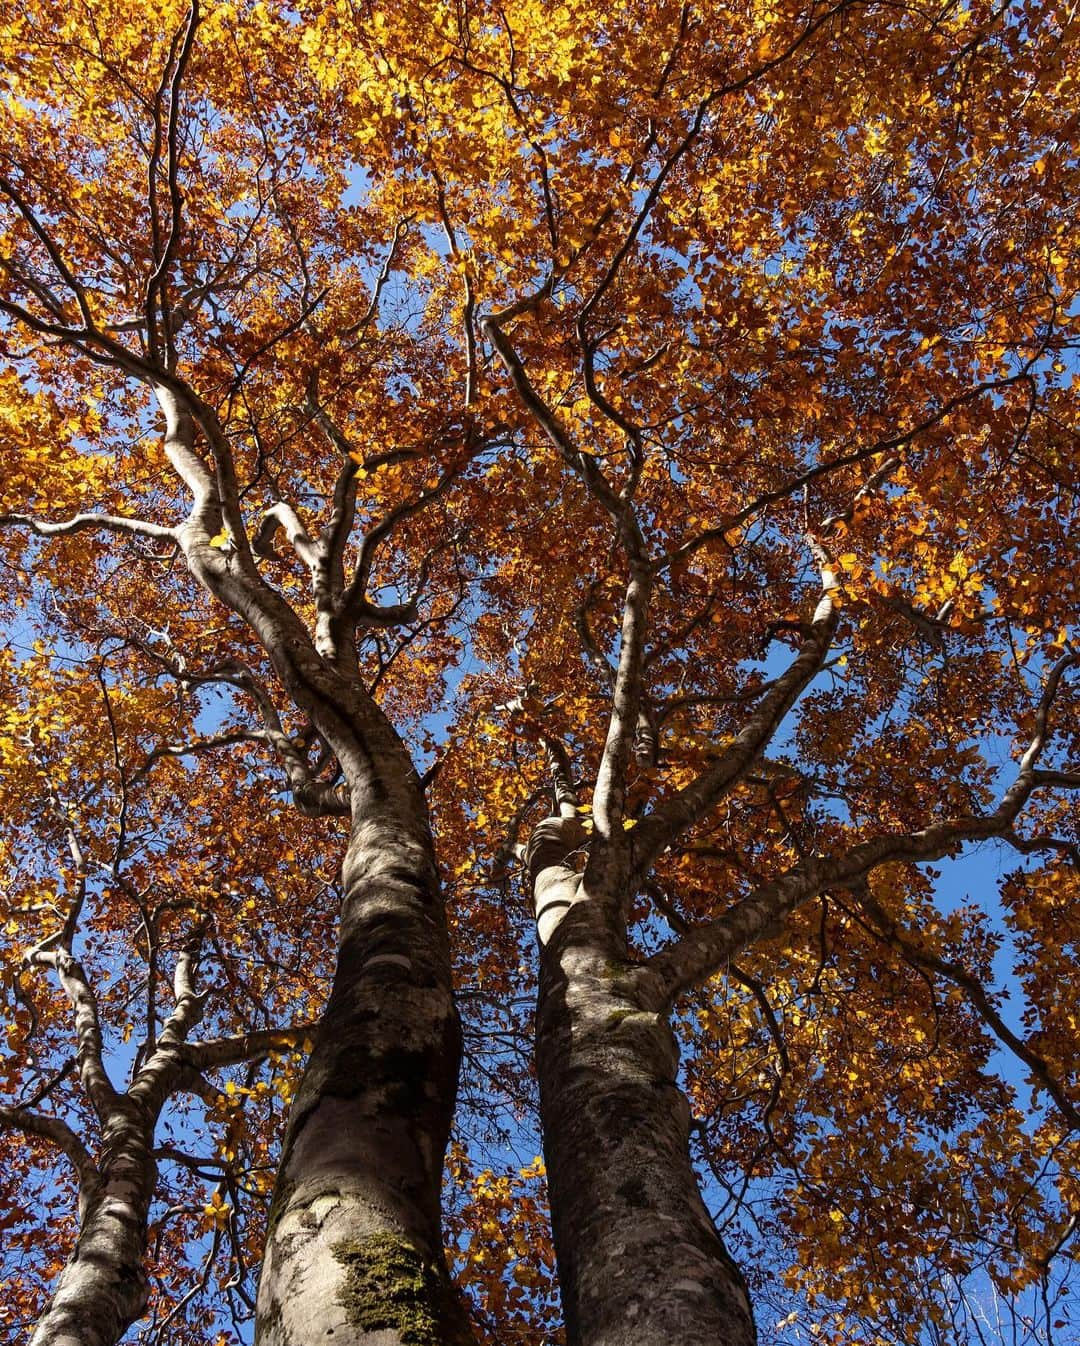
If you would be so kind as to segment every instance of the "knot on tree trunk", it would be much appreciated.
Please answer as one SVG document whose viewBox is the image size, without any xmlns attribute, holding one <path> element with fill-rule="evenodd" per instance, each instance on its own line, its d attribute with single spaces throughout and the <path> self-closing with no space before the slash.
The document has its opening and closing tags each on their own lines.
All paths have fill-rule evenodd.
<svg viewBox="0 0 1080 1346">
<path fill-rule="evenodd" d="M 525 863 L 531 879 L 535 883 L 541 871 L 554 866 L 565 866 L 568 859 L 574 852 L 583 849 L 587 843 L 588 835 L 581 819 L 577 816 L 567 817 L 550 816 L 544 819 L 534 827 L 525 850 Z"/>
</svg>

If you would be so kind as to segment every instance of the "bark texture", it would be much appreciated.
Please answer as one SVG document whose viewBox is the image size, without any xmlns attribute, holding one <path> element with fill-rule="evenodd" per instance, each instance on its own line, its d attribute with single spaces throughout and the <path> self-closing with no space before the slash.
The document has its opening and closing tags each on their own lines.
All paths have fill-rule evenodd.
<svg viewBox="0 0 1080 1346">
<path fill-rule="evenodd" d="M 609 905 L 588 900 L 581 876 L 555 866 L 541 869 L 535 883 L 542 948 L 537 1030 L 537 1063 L 555 1245 L 569 1346 L 752 1346 L 757 1338 L 745 1283 L 726 1251 L 701 1198 L 689 1155 L 689 1105 L 677 1083 L 678 1049 L 665 1014 L 655 1010 L 655 996 L 646 993 L 640 967 L 625 962 L 625 942 L 603 913 Z"/>
<path fill-rule="evenodd" d="M 142 1313 L 148 1300 L 145 1264 L 147 1216 L 157 1174 L 153 1153 L 153 1117 L 138 1101 L 118 1099 L 104 1132 L 98 1167 L 101 1177 L 83 1192 L 80 1230 L 75 1250 L 60 1277 L 55 1294 L 31 1337 L 31 1346 L 112 1346 Z"/>
<path fill-rule="evenodd" d="M 346 864 L 339 958 L 330 1002 L 291 1115 L 271 1215 L 258 1299 L 257 1338 L 261 1346 L 288 1346 L 333 1340 L 334 1345 L 454 1346 L 473 1340 L 443 1259 L 439 1202 L 442 1166 L 453 1112 L 460 1047 L 460 1029 L 449 982 L 449 958 L 441 899 L 424 818 L 406 828 L 391 818 L 369 816 L 355 823 Z"/>
<path fill-rule="evenodd" d="M 373 529 L 362 544 L 356 576 L 346 584 L 342 559 L 355 511 L 355 463 L 348 457 L 339 479 L 332 520 L 316 540 L 289 508 L 278 508 L 254 544 L 247 538 L 228 439 L 214 412 L 187 387 L 174 380 L 155 389 L 166 418 L 166 455 L 193 495 L 192 513 L 176 533 L 191 572 L 207 590 L 246 622 L 265 650 L 281 687 L 330 749 L 343 776 L 345 803 L 314 779 L 284 732 L 269 693 L 247 672 L 232 677 L 260 706 L 269 740 L 278 746 L 298 805 L 310 811 L 349 811 L 352 830 L 344 863 L 338 958 L 330 999 L 290 1117 L 271 1212 L 257 1301 L 256 1339 L 260 1346 L 303 1346 L 333 1340 L 333 1346 L 456 1346 L 473 1339 L 444 1264 L 440 1216 L 441 1172 L 454 1106 L 460 1055 L 460 1026 L 453 998 L 447 933 L 424 794 L 408 753 L 360 677 L 355 639 L 358 623 L 401 621 L 406 609 L 380 610 L 365 597 L 373 552 L 392 525 Z M 261 578 L 256 561 L 278 528 L 283 528 L 298 559 L 309 568 L 317 615 L 315 641 L 294 609 Z M 211 540 L 224 523 L 237 549 L 226 556 Z M 195 450 L 195 420 L 210 450 L 213 472 Z"/>
</svg>

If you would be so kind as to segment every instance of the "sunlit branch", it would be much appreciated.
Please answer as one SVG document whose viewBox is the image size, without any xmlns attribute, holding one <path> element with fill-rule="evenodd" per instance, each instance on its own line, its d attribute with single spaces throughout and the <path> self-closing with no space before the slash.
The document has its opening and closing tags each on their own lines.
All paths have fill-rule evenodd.
<svg viewBox="0 0 1080 1346">
<path fill-rule="evenodd" d="M 75 892 L 61 928 L 42 940 L 24 954 L 23 962 L 29 966 L 48 967 L 55 971 L 73 1011 L 77 1045 L 76 1066 L 84 1092 L 99 1119 L 104 1120 L 115 1106 L 118 1095 L 104 1063 L 104 1047 L 97 998 L 81 962 L 73 955 L 72 948 L 86 896 L 87 862 L 74 829 L 65 820 L 64 831 L 75 873 Z M 54 804 L 59 805 L 54 794 Z"/>
<path fill-rule="evenodd" d="M 335 482 L 330 518 L 318 541 L 318 557 L 315 575 L 316 605 L 328 627 L 335 627 L 339 617 L 345 585 L 344 556 L 355 521 L 357 488 L 357 478 L 361 471 L 369 473 L 381 467 L 414 460 L 424 456 L 422 451 L 402 449 L 370 455 L 362 460 L 340 428 L 330 417 L 318 399 L 314 378 L 308 389 L 306 409 L 328 442 L 342 454 L 343 462 Z M 326 637 L 328 648 L 338 648 L 337 635 L 329 630 Z"/>
<path fill-rule="evenodd" d="M 200 543 L 208 543 L 216 530 L 221 516 L 213 476 L 195 449 L 195 427 L 191 411 L 171 387 L 156 384 L 154 391 L 166 421 L 164 449 L 168 461 L 194 498 L 189 520 L 176 531 L 180 542 L 190 545 L 193 532 Z"/>
<path fill-rule="evenodd" d="M 204 1071 L 263 1058 L 274 1052 L 289 1052 L 301 1047 L 318 1029 L 317 1023 L 311 1022 L 275 1029 L 261 1030 L 230 1037 L 205 1040 L 185 1043 L 181 1050 L 182 1062 L 198 1071 Z"/>
<path fill-rule="evenodd" d="M 146 1105 L 152 1116 L 157 1116 L 175 1085 L 176 1077 L 181 1065 L 180 1048 L 189 1033 L 202 1017 L 206 996 L 198 993 L 195 984 L 199 955 L 205 924 L 199 923 L 178 956 L 173 981 L 174 1008 L 157 1037 L 154 1047 L 137 1073 L 127 1095 Z"/>
<path fill-rule="evenodd" d="M 273 543 L 278 530 L 282 530 L 298 559 L 308 568 L 314 570 L 319 561 L 318 548 L 293 507 L 283 500 L 279 500 L 265 511 L 259 529 L 252 541 L 252 551 L 266 559 L 278 559 Z"/>
<path fill-rule="evenodd" d="M 357 464 L 351 459 L 346 459 L 339 472 L 335 484 L 329 521 L 320 539 L 320 553 L 325 571 L 325 588 L 336 600 L 345 587 L 344 556 L 355 518 Z"/>
<path fill-rule="evenodd" d="M 128 785 L 131 789 L 145 778 L 157 763 L 165 759 L 177 759 L 189 756 L 197 756 L 222 748 L 234 746 L 243 743 L 267 743 L 268 739 L 265 732 L 254 730 L 236 730 L 202 738 L 194 738 L 185 742 L 160 745 L 151 750 L 143 764 L 128 778 Z"/>
<path fill-rule="evenodd" d="M 552 782 L 555 811 L 561 818 L 573 818 L 578 812 L 578 795 L 570 755 L 562 739 L 548 731 L 542 729 L 538 731 L 540 740 L 546 750 L 549 774 Z"/>
<path fill-rule="evenodd" d="M 753 714 L 716 760 L 692 782 L 646 815 L 635 828 L 631 847 L 635 873 L 645 874 L 658 855 L 684 830 L 703 818 L 722 796 L 747 773 L 771 739 L 789 710 L 825 663 L 838 621 L 838 609 L 833 597 L 838 581 L 825 552 L 813 538 L 809 540 L 821 573 L 822 595 L 794 662 L 774 682 Z"/>
<path fill-rule="evenodd" d="M 84 1091 L 99 1118 L 103 1119 L 109 1115 L 119 1096 L 104 1065 L 102 1037 L 97 1000 L 81 963 L 65 948 L 50 950 L 39 946 L 27 956 L 27 961 L 34 965 L 50 967 L 54 969 L 74 1012 L 77 1043 L 77 1066 Z"/>
<path fill-rule="evenodd" d="M 939 859 L 954 852 L 962 843 L 1007 835 L 1034 790 L 1052 784 L 1080 790 L 1080 771 L 1040 772 L 1034 767 L 1047 742 L 1049 712 L 1065 671 L 1079 662 L 1077 656 L 1065 655 L 1049 674 L 1036 715 L 1036 732 L 1021 760 L 1016 778 L 992 813 L 948 818 L 911 833 L 879 836 L 857 844 L 833 858 L 811 857 L 742 898 L 725 913 L 654 956 L 647 964 L 665 1003 L 716 972 L 769 929 L 773 929 L 802 903 L 832 888 L 856 888 L 880 865 L 896 862 L 919 863 Z"/>
<path fill-rule="evenodd" d="M 596 867 L 607 864 L 608 856 L 625 856 L 630 849 L 622 828 L 626 773 L 639 729 L 642 704 L 642 680 L 651 578 L 648 553 L 630 500 L 617 496 L 592 457 L 577 450 L 563 426 L 534 388 L 514 348 L 493 316 L 482 317 L 480 325 L 502 360 L 521 400 L 568 465 L 578 474 L 612 519 L 630 563 L 631 573 L 624 600 L 619 659 L 614 676 L 609 727 L 594 795 L 594 816 L 600 844 L 591 851 L 589 864 L 596 878 Z"/>
<path fill-rule="evenodd" d="M 981 981 L 957 961 L 944 959 L 921 947 L 914 933 L 905 929 L 887 913 L 871 892 L 867 883 L 853 889 L 859 904 L 873 922 L 882 938 L 907 961 L 925 970 L 938 973 L 962 989 L 981 1018 L 999 1040 L 1023 1063 L 1051 1097 L 1070 1129 L 1080 1131 L 1080 1112 L 1067 1095 L 1060 1081 L 1055 1078 L 1047 1061 L 1024 1040 L 1012 1031 L 998 1012 Z"/>
<path fill-rule="evenodd" d="M 85 531 L 102 531 L 133 536 L 143 536 L 162 541 L 177 542 L 177 530 L 138 519 L 108 514 L 90 513 L 77 514 L 66 520 L 52 521 L 42 519 L 34 515 L 22 513 L 2 513 L 0 517 L 0 527 L 26 527 L 39 536 L 48 537 L 67 535 Z"/>
<path fill-rule="evenodd" d="M 604 863 L 604 851 L 609 847 L 616 854 L 629 853 L 629 837 L 622 827 L 627 773 L 639 727 L 639 715 L 642 699 L 642 679 L 651 579 L 647 570 L 634 568 L 624 599 L 618 667 L 615 674 L 608 731 L 593 794 L 594 821 L 600 844 L 590 853 L 590 866 Z"/>
</svg>

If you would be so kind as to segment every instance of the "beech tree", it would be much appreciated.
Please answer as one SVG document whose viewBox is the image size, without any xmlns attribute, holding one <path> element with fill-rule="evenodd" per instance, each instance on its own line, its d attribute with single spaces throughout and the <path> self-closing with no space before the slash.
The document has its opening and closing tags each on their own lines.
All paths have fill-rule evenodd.
<svg viewBox="0 0 1080 1346">
<path fill-rule="evenodd" d="M 699 4 L 169 4 L 149 23 L 127 0 L 68 7 L 32 0 L 4 20 L 0 250 L 5 478 L 0 506 L 13 650 L 5 657 L 6 1091 L 0 1126 L 11 1199 L 9 1327 L 42 1342 L 191 1341 L 302 1342 L 616 1344 L 979 1340 L 988 1312 L 1041 1341 L 1068 1325 L 1076 1211 L 1077 1025 L 1068 994 L 1077 944 L 1077 594 L 1068 541 L 1077 529 L 1076 18 L 1064 5 Z M 940 867 L 969 847 L 996 848 L 1001 890 L 965 897 Z M 497 1163 L 486 1146 L 521 1143 L 539 1115 L 545 1162 Z M 459 1077 L 464 1102 L 442 1185 Z"/>
<path fill-rule="evenodd" d="M 29 922 L 42 922 L 43 938 L 4 965 L 17 1013 L 8 1027 L 7 1084 L 24 1090 L 2 1109 L 13 1211 L 6 1213 L 6 1253 L 34 1252 L 11 1277 L 5 1325 L 10 1330 L 33 1325 L 37 1289 L 30 1268 L 51 1276 L 37 1223 L 52 1200 L 34 1171 L 42 1156 L 26 1149 L 27 1138 L 53 1146 L 77 1182 L 78 1202 L 56 1212 L 65 1239 L 77 1207 L 80 1253 L 58 1277 L 52 1306 L 42 1318 L 34 1340 L 114 1340 L 145 1307 L 147 1239 L 152 1240 L 169 1295 L 158 1295 L 153 1326 L 163 1339 L 207 1273 L 188 1284 L 182 1238 L 160 1211 L 210 1229 L 209 1268 L 224 1246 L 242 1271 L 254 1253 L 232 1217 L 237 1180 L 253 1193 L 270 1190 L 273 1162 L 233 1114 L 239 1105 L 262 1112 L 290 1097 L 295 1081 L 284 1067 L 291 1049 L 304 1047 L 309 1026 L 290 1023 L 291 1000 L 322 992 L 297 965 L 318 951 L 290 946 L 305 890 L 286 874 L 275 876 L 274 898 L 289 917 L 276 925 L 269 908 L 259 930 L 260 961 L 241 960 L 258 872 L 245 858 L 252 843 L 277 849 L 284 841 L 279 809 L 267 808 L 264 824 L 252 818 L 241 839 L 231 808 L 219 815 L 223 787 L 210 799 L 176 764 L 176 746 L 163 745 L 136 769 L 125 769 L 125 750 L 133 747 L 147 716 L 165 706 L 159 690 L 107 681 L 101 668 L 54 668 L 42 649 L 20 664 L 6 660 L 4 810 L 9 832 L 8 934 L 18 936 Z M 221 1152 L 245 1151 L 241 1174 L 173 1143 L 178 1128 L 190 1146 L 202 1108 L 216 1121 Z M 271 1056 L 278 1062 L 267 1078 L 215 1087 L 207 1073 Z M 245 1032 L 205 1035 L 216 1015 L 210 977 L 225 977 L 231 1013 L 224 1022 Z M 259 788 L 257 780 L 237 778 L 234 788 L 246 795 Z M 118 1087 L 120 1059 L 128 1069 L 127 1088 Z M 159 1214 L 152 1229 L 148 1214 L 155 1199 Z M 324 920 L 316 927 L 325 938 L 333 928 Z M 172 1116 L 158 1127 L 167 1104 Z"/>
</svg>

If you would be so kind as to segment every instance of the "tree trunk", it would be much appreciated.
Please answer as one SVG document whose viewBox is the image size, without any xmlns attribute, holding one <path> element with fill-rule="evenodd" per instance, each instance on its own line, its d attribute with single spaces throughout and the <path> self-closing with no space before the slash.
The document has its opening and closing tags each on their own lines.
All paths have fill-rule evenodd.
<svg viewBox="0 0 1080 1346">
<path fill-rule="evenodd" d="M 537 1061 L 555 1247 L 570 1346 L 750 1346 L 757 1338 L 745 1283 L 725 1249 L 703 1203 L 689 1157 L 689 1106 L 676 1081 L 678 1049 L 665 1015 L 645 1009 L 633 966 L 610 956 L 610 933 L 595 938 L 588 928 L 593 916 L 578 894 L 542 952 L 537 1032 Z"/>
<path fill-rule="evenodd" d="M 261 1346 L 302 1346 L 306 1343 L 339 1346 L 458 1346 L 474 1339 L 443 1260 L 440 1213 L 441 1174 L 453 1111 L 460 1054 L 460 1027 L 452 995 L 445 919 L 426 817 L 404 819 L 368 812 L 355 818 L 345 864 L 338 964 L 328 1007 L 291 1114 L 271 1212 L 259 1289 L 256 1337 Z"/>
<path fill-rule="evenodd" d="M 288 1123 L 271 1211 L 257 1299 L 256 1339 L 260 1346 L 398 1346 L 458 1346 L 473 1338 L 447 1272 L 441 1237 L 441 1177 L 454 1106 L 461 1047 L 460 1025 L 453 998 L 448 937 L 423 789 L 400 738 L 366 688 L 357 664 L 355 595 L 345 586 L 340 557 L 350 527 L 334 542 L 341 518 L 315 543 L 309 537 L 295 553 L 311 569 L 320 649 L 295 610 L 261 580 L 246 544 L 232 558 L 215 549 L 209 534 L 235 510 L 234 536 L 243 532 L 236 490 L 222 491 L 221 463 L 232 464 L 226 435 L 213 413 L 196 399 L 155 388 L 167 420 L 166 453 L 195 496 L 194 509 L 178 533 L 192 572 L 207 589 L 247 622 L 263 646 L 285 691 L 331 748 L 346 783 L 353 826 L 344 863 L 338 958 L 330 998 Z M 194 452 L 193 405 L 218 465 L 216 479 Z M 268 735 L 292 756 L 280 724 L 268 724 Z M 301 792 L 317 782 L 300 779 Z M 338 483 L 348 495 L 350 477 Z"/>
<path fill-rule="evenodd" d="M 83 1192 L 79 1234 L 74 1252 L 59 1279 L 57 1290 L 31 1336 L 30 1346 L 113 1346 L 145 1309 L 148 1294 L 145 1267 L 147 1218 L 157 1174 L 153 1153 L 153 1118 L 138 1103 L 122 1099 L 105 1127 L 99 1167 L 101 1179 L 92 1192 Z"/>
</svg>

